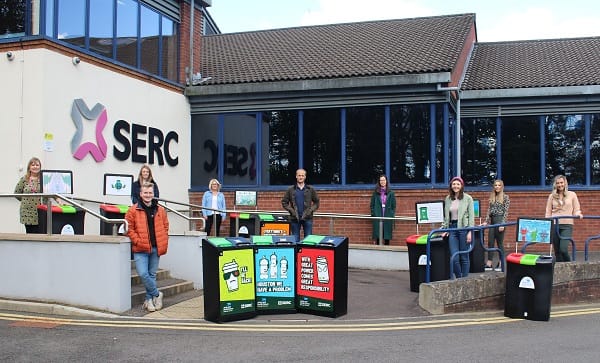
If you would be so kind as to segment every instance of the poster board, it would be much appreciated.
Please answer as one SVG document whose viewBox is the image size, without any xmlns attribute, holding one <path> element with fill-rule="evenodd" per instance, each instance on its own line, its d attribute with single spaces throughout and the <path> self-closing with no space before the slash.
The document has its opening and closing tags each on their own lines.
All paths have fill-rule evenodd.
<svg viewBox="0 0 600 363">
<path fill-rule="evenodd" d="M 73 176 L 72 171 L 68 170 L 40 170 L 41 184 L 41 192 L 48 194 L 73 194 Z"/>
<path fill-rule="evenodd" d="M 516 235 L 516 241 L 524 243 L 550 243 L 551 239 L 550 237 L 552 232 L 553 220 L 549 218 L 539 218 L 519 217 L 517 222 Z"/>
<path fill-rule="evenodd" d="M 257 192 L 255 191 L 235 191 L 235 205 L 238 206 L 256 207 L 257 203 Z"/>
<path fill-rule="evenodd" d="M 115 174 L 105 173 L 104 178 L 103 195 L 130 196 L 131 194 L 133 181 L 134 181 L 133 175 L 127 174 Z"/>
<path fill-rule="evenodd" d="M 444 203 L 441 199 L 437 201 L 432 201 L 418 202 L 415 204 L 416 218 L 416 223 L 421 224 L 442 223 L 444 219 Z"/>
<path fill-rule="evenodd" d="M 476 218 L 480 218 L 480 201 L 479 199 L 475 199 L 473 200 L 474 208 L 474 217 Z"/>
</svg>

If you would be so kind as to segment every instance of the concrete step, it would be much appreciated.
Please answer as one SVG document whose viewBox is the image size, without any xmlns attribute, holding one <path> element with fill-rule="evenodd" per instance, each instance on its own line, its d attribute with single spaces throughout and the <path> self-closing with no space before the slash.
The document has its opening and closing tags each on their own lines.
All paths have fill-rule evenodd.
<svg viewBox="0 0 600 363">
<path fill-rule="evenodd" d="M 184 280 L 171 278 L 170 277 L 165 279 L 157 280 L 157 286 L 159 290 L 164 293 L 164 297 L 169 297 L 189 291 L 194 290 L 193 282 Z M 132 294 L 131 301 L 132 307 L 143 304 L 145 297 L 145 287 L 141 284 L 132 285 Z"/>
<path fill-rule="evenodd" d="M 137 272 L 134 267 L 131 272 L 131 284 L 132 286 L 137 285 L 141 285 L 142 283 L 141 278 L 137 273 Z M 171 278 L 170 273 L 168 270 L 158 269 L 156 277 L 157 281 Z"/>
</svg>

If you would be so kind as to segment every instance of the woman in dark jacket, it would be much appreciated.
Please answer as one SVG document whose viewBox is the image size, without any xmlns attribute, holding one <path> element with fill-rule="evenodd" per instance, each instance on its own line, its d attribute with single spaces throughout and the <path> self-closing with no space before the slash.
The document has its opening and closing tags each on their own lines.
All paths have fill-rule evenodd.
<svg viewBox="0 0 600 363">
<path fill-rule="evenodd" d="M 395 217 L 396 203 L 394 192 L 389 189 L 386 175 L 381 175 L 376 186 L 370 201 L 371 216 L 376 217 Z M 379 227 L 381 219 L 373 219 L 373 235 L 374 243 L 377 244 L 381 234 L 385 245 L 389 245 L 389 243 L 392 238 L 392 233 L 394 225 L 393 220 L 383 220 L 383 232 L 382 234 Z"/>
</svg>

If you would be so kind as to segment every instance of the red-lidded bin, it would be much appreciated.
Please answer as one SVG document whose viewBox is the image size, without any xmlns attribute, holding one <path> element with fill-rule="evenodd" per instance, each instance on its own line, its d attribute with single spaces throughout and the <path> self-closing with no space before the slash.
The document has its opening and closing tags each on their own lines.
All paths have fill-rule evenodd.
<svg viewBox="0 0 600 363">
<path fill-rule="evenodd" d="M 550 317 L 550 312 L 552 292 L 554 260 L 553 256 L 545 255 L 514 253 L 510 253 L 506 259 L 506 276 L 505 299 L 505 308 L 504 315 L 511 318 L 520 318 L 538 321 L 548 321 Z"/>
<path fill-rule="evenodd" d="M 419 292 L 419 284 L 426 281 L 426 272 L 427 258 L 426 253 L 428 235 L 412 235 L 407 237 L 406 242 L 408 250 L 409 258 L 410 290 L 413 292 Z M 448 279 L 450 274 L 449 265 L 449 261 L 450 257 L 448 243 L 447 239 L 440 236 L 433 236 L 430 241 L 430 282 Z"/>
<path fill-rule="evenodd" d="M 85 210 L 69 205 L 54 205 L 51 207 L 52 219 L 52 224 L 51 229 L 53 234 L 61 234 L 70 235 L 75 234 L 80 235 L 84 234 L 84 224 Z M 47 222 L 47 217 L 48 209 L 46 205 L 42 204 L 37 206 L 38 216 L 38 222 L 40 230 L 40 233 L 47 233 L 48 229 Z"/>
<path fill-rule="evenodd" d="M 102 204 L 99 206 L 100 210 L 100 214 L 105 217 L 111 219 L 124 219 L 129 206 L 125 205 L 106 204 Z M 117 225 L 117 234 L 120 235 L 124 234 L 124 228 L 123 223 L 114 224 L 112 223 L 107 223 L 100 219 L 100 235 L 113 235 L 113 226 Z"/>
</svg>

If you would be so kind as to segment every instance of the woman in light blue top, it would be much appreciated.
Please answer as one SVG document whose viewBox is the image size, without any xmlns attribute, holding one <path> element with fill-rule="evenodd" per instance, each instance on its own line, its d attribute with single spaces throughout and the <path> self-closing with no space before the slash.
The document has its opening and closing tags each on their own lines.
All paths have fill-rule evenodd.
<svg viewBox="0 0 600 363">
<path fill-rule="evenodd" d="M 214 221 L 216 221 L 215 228 L 215 236 L 219 236 L 221 223 L 226 216 L 225 209 L 226 211 L 226 204 L 224 194 L 220 192 L 221 184 L 217 179 L 211 179 L 209 183 L 209 190 L 204 193 L 202 201 L 202 208 L 212 208 L 210 209 L 203 209 L 202 213 L 205 220 L 205 231 L 209 236 Z"/>
<path fill-rule="evenodd" d="M 449 192 L 444 201 L 444 221 L 441 228 L 448 228 L 453 229 L 449 232 L 445 232 L 443 236 L 448 236 L 450 256 L 459 251 L 468 251 L 472 238 L 472 231 L 458 230 L 462 228 L 474 226 L 474 206 L 472 197 L 464 192 L 464 184 L 463 179 L 457 176 L 450 181 Z M 454 259 L 453 266 L 453 272 L 457 278 L 468 276 L 470 266 L 469 253 L 461 253 Z"/>
</svg>

